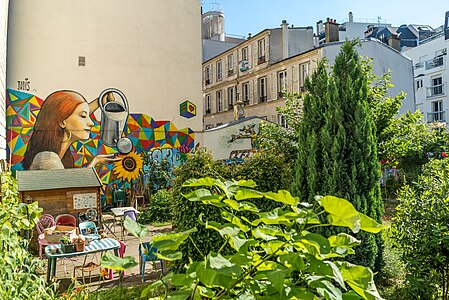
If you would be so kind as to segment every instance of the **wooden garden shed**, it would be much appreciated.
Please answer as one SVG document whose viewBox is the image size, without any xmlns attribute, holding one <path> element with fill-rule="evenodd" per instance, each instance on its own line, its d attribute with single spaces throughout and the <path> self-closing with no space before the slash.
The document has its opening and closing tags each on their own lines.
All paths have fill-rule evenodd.
<svg viewBox="0 0 449 300">
<path fill-rule="evenodd" d="M 101 212 L 100 189 L 102 184 L 94 168 L 70 168 L 72 169 L 52 170 L 39 170 L 17 171 L 17 177 L 19 196 L 22 202 L 31 203 L 38 200 L 39 205 L 43 210 L 42 214 L 50 214 L 54 216 L 67 213 L 77 217 L 79 213 L 84 212 L 91 208 L 95 209 L 98 214 L 98 221 L 101 222 Z"/>
</svg>

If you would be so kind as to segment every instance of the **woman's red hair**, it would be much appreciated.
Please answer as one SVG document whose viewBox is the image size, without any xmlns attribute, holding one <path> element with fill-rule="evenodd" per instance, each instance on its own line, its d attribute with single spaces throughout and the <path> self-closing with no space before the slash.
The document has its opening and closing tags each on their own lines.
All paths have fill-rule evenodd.
<svg viewBox="0 0 449 300">
<path fill-rule="evenodd" d="M 28 144 L 22 164 L 24 170 L 29 170 L 35 156 L 39 153 L 45 151 L 50 151 L 59 154 L 64 136 L 64 129 L 60 127 L 60 123 L 68 118 L 80 104 L 87 102 L 81 94 L 73 91 L 64 90 L 55 92 L 49 95 L 43 103 L 35 123 L 34 130 Z M 65 168 L 74 168 L 74 160 L 69 150 L 66 152 L 61 160 Z"/>
</svg>

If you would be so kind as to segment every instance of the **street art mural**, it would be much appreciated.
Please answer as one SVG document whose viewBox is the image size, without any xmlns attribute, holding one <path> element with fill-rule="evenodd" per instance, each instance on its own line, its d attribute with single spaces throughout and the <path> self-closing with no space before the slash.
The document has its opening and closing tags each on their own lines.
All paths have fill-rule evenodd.
<svg viewBox="0 0 449 300">
<path fill-rule="evenodd" d="M 190 128 L 178 129 L 169 121 L 157 121 L 145 114 L 130 114 L 127 99 L 118 89 L 106 89 L 96 100 L 88 101 L 78 92 L 66 90 L 53 92 L 44 100 L 26 92 L 7 89 L 7 130 L 8 156 L 13 170 L 56 169 L 79 167 L 95 167 L 100 178 L 105 185 L 104 193 L 110 195 L 112 186 L 120 187 L 132 185 L 133 181 L 150 172 L 153 161 L 167 161 L 171 168 L 180 164 L 185 158 L 186 153 L 194 149 L 194 133 Z M 93 113 L 100 108 L 101 120 L 97 120 Z"/>
</svg>

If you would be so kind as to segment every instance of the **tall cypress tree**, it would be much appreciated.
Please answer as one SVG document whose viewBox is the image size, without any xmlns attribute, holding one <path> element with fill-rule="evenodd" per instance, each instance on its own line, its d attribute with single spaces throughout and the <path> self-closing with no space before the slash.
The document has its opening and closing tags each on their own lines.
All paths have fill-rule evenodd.
<svg viewBox="0 0 449 300">
<path fill-rule="evenodd" d="M 296 164 L 296 173 L 292 188 L 293 193 L 306 201 L 313 202 L 316 195 L 333 195 L 347 199 L 352 202 L 357 210 L 380 222 L 383 211 L 383 203 L 380 195 L 380 169 L 377 157 L 376 136 L 375 129 L 368 106 L 367 83 L 367 76 L 363 70 L 358 54 L 355 49 L 357 42 L 347 41 L 342 46 L 339 54 L 336 58 L 330 74 L 326 71 L 329 69 L 325 61 L 320 62 L 317 69 L 306 84 L 308 93 L 304 98 L 303 120 L 300 125 L 298 134 L 299 138 L 298 158 Z M 351 259 L 355 262 L 380 271 L 383 243 L 380 235 L 364 234 L 360 233 L 356 236 L 363 242 L 356 250 L 356 255 Z M 336 233 L 329 231 L 328 235 Z"/>
</svg>

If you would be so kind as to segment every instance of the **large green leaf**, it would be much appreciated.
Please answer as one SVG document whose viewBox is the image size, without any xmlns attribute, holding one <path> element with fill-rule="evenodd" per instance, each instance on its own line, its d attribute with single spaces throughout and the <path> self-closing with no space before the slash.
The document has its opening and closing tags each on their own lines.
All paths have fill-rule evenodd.
<svg viewBox="0 0 449 300">
<path fill-rule="evenodd" d="M 315 275 L 324 276 L 329 279 L 332 279 L 336 282 L 344 289 L 345 289 L 344 279 L 340 271 L 336 265 L 333 262 L 329 261 L 322 261 L 318 259 L 317 260 L 314 256 L 308 255 L 308 259 L 310 263 L 308 270 L 308 272 Z"/>
<path fill-rule="evenodd" d="M 213 229 L 219 232 L 221 236 L 237 236 L 241 230 L 238 226 L 234 226 L 236 225 L 230 223 L 222 224 L 219 223 L 214 221 L 207 221 L 205 225 L 206 229 Z"/>
<path fill-rule="evenodd" d="M 330 224 L 334 226 L 341 226 L 350 228 L 354 233 L 359 232 L 361 224 L 361 220 L 359 214 L 352 204 L 348 201 L 344 199 L 333 196 L 326 196 L 319 199 L 320 204 L 329 215 L 328 218 Z"/>
<path fill-rule="evenodd" d="M 373 219 L 361 213 L 359 213 L 361 220 L 361 230 L 372 233 L 377 233 L 384 229 L 386 229 L 390 226 L 386 225 L 383 225 L 378 223 Z"/>
<path fill-rule="evenodd" d="M 305 279 L 307 280 L 308 284 L 311 288 L 315 288 L 317 291 L 317 293 L 326 299 L 331 300 L 342 300 L 342 295 L 341 291 L 332 284 L 332 283 L 321 276 L 309 276 L 309 277 Z"/>
<path fill-rule="evenodd" d="M 183 187 L 191 187 L 208 186 L 212 186 L 215 184 L 216 180 L 212 178 L 208 177 L 204 177 L 206 178 L 194 179 L 194 178 L 186 180 L 182 186 Z"/>
<path fill-rule="evenodd" d="M 256 190 L 242 188 L 238 190 L 234 197 L 235 197 L 235 199 L 239 201 L 247 199 L 256 199 L 261 198 L 263 197 L 263 193 Z"/>
<path fill-rule="evenodd" d="M 287 294 L 287 297 L 288 295 L 289 299 L 306 300 L 320 300 L 316 295 L 309 291 L 304 288 L 292 288 Z"/>
<path fill-rule="evenodd" d="M 255 182 L 252 180 L 239 180 L 238 182 L 238 186 L 243 187 L 251 188 L 255 188 L 257 186 Z"/>
<path fill-rule="evenodd" d="M 123 224 L 127 231 L 137 238 L 141 239 L 149 234 L 149 229 L 145 226 L 140 224 L 128 217 L 125 219 Z"/>
<path fill-rule="evenodd" d="M 191 291 L 189 290 L 178 290 L 173 292 L 172 292 L 167 296 L 167 300 L 184 300 L 188 299 L 191 295 Z M 196 297 L 195 299 L 197 299 Z"/>
<path fill-rule="evenodd" d="M 360 241 L 355 238 L 352 236 L 345 233 L 340 233 L 336 236 L 332 236 L 328 238 L 331 247 L 343 247 L 348 248 L 356 246 L 360 244 Z"/>
<path fill-rule="evenodd" d="M 217 201 L 222 199 L 222 196 L 213 194 L 207 189 L 205 189 L 201 188 L 193 191 L 188 194 L 183 194 L 181 195 L 190 201 Z"/>
<path fill-rule="evenodd" d="M 284 190 L 280 190 L 276 193 L 272 192 L 268 192 L 264 193 L 264 196 L 269 199 L 286 204 L 286 205 L 295 206 L 299 203 L 299 198 L 297 197 L 293 197 L 288 191 Z"/>
<path fill-rule="evenodd" d="M 291 269 L 291 270 L 302 271 L 305 269 L 305 264 L 302 256 L 300 253 L 296 253 L 290 252 L 290 253 L 279 255 L 278 261 L 283 265 Z"/>
<path fill-rule="evenodd" d="M 343 278 L 348 285 L 359 295 L 364 299 L 369 300 L 378 300 L 382 299 L 378 292 L 373 279 L 373 275 L 372 271 L 368 268 L 363 266 L 355 265 L 351 264 L 347 262 L 337 263 L 341 271 Z"/>
<path fill-rule="evenodd" d="M 288 269 L 276 269 L 278 270 L 273 270 L 266 273 L 267 276 L 271 284 L 274 288 L 275 290 L 281 294 L 283 294 L 285 277 L 288 275 L 289 271 Z"/>
<path fill-rule="evenodd" d="M 201 262 L 196 269 L 196 273 L 201 283 L 208 287 L 221 287 L 230 288 L 235 281 L 231 275 L 227 275 L 219 270 L 213 269 L 207 266 L 205 262 Z"/>
<path fill-rule="evenodd" d="M 183 232 L 167 234 L 156 235 L 152 237 L 152 242 L 154 247 L 155 246 L 161 253 L 168 250 L 177 250 L 180 245 L 188 238 L 190 234 L 197 231 L 196 227 L 191 229 Z"/>
<path fill-rule="evenodd" d="M 160 259 L 168 261 L 173 261 L 178 260 L 182 258 L 182 252 L 178 251 L 165 251 L 161 252 L 155 252 L 154 254 Z"/>
<path fill-rule="evenodd" d="M 136 262 L 134 257 L 126 256 L 128 257 L 121 258 L 116 256 L 110 252 L 106 252 L 101 258 L 100 263 L 103 268 L 112 269 L 112 270 L 121 271 L 129 269 L 134 267 L 138 265 L 138 263 Z"/>
</svg>

